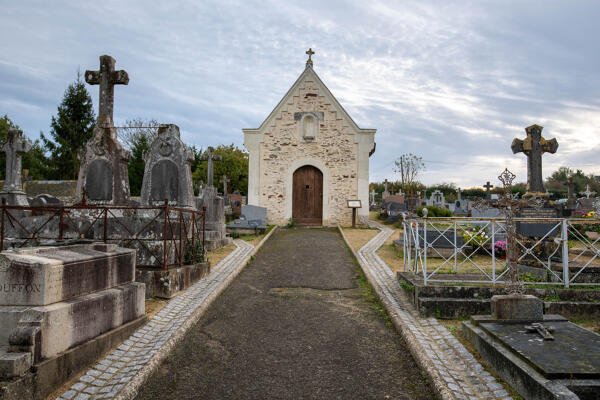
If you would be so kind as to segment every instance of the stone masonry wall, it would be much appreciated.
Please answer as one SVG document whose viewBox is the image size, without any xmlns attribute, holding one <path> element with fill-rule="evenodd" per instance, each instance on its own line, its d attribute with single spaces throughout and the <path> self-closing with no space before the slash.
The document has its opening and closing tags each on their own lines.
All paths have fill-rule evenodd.
<svg viewBox="0 0 600 400">
<path fill-rule="evenodd" d="M 346 200 L 357 198 L 357 160 L 358 146 L 354 141 L 354 133 L 336 112 L 331 110 L 331 105 L 325 97 L 319 94 L 318 86 L 308 79 L 293 97 L 293 101 L 274 120 L 274 124 L 267 129 L 261 146 L 260 205 L 266 207 L 268 211 L 267 218 L 270 224 L 285 225 L 288 221 L 286 217 L 286 197 L 292 198 L 291 187 L 289 187 L 289 177 L 298 166 L 299 160 L 308 159 L 319 160 L 327 170 L 322 170 L 324 177 L 324 195 L 328 196 L 329 207 L 328 220 L 323 216 L 323 224 L 332 226 L 338 224 L 351 225 L 352 213 L 347 207 Z M 324 112 L 324 120 L 319 122 L 318 134 L 315 141 L 309 142 L 304 140 L 298 126 L 301 122 L 294 120 L 294 112 L 316 112 Z M 328 173 L 329 179 L 324 176 Z"/>
</svg>

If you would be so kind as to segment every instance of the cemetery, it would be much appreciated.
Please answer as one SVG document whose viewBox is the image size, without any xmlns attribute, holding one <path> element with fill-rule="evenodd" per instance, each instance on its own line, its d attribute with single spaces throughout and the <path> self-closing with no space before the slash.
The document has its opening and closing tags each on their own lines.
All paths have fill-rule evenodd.
<svg viewBox="0 0 600 400">
<path fill-rule="evenodd" d="M 525 127 L 525 137 L 495 135 L 495 126 L 515 128 L 515 120 L 494 120 L 484 129 L 470 129 L 465 121 L 479 112 L 466 90 L 463 102 L 452 103 L 450 89 L 435 84 L 437 95 L 421 99 L 425 80 L 381 107 L 386 113 L 377 115 L 372 97 L 384 103 L 385 94 L 355 86 L 384 69 L 375 50 L 360 78 L 345 82 L 342 66 L 353 64 L 355 55 L 334 60 L 323 50 L 324 70 L 339 100 L 316 71 L 312 46 L 292 84 L 277 92 L 293 72 L 259 74 L 241 90 L 219 88 L 220 96 L 245 95 L 266 86 L 273 92 L 261 99 L 236 98 L 223 105 L 213 91 L 199 100 L 180 88 L 169 92 L 192 63 L 171 72 L 167 85 L 131 67 L 131 55 L 121 57 L 100 56 L 98 69 L 85 70 L 69 88 L 51 123 L 52 135 L 33 140 L 6 116 L 0 120 L 0 159 L 4 173 L 0 193 L 0 400 L 37 399 L 75 400 L 190 398 L 306 398 L 523 399 L 600 400 L 600 177 L 562 166 L 550 177 L 541 162 L 573 153 L 573 145 L 561 133 L 562 126 L 533 109 L 526 119 L 543 122 Z M 352 117 L 386 125 L 390 111 L 398 137 L 359 125 Z M 438 165 L 453 180 L 436 183 L 425 172 L 425 165 Z M 477 134 L 502 145 L 495 156 L 478 149 Z M 256 128 L 236 128 L 240 150 L 222 133 L 243 122 Z M 162 123 L 148 117 L 155 102 L 166 110 L 158 115 L 176 120 Z M 127 105 L 116 108 L 129 120 L 115 119 L 115 85 Z M 202 137 L 193 136 L 208 126 L 193 121 L 220 117 Z M 97 116 L 86 91 L 98 89 Z M 417 111 L 424 114 L 419 124 L 404 123 Z M 66 111 L 78 91 L 80 109 Z M 138 81 L 154 91 L 140 96 Z M 459 128 L 473 136 L 451 137 Z M 167 102 L 185 111 L 170 114 Z M 144 61 L 167 63 L 154 54 Z M 205 67 L 201 60 L 192 66 L 198 73 Z M 463 114 L 453 121 L 447 108 Z M 485 111 L 486 123 L 497 113 Z"/>
</svg>

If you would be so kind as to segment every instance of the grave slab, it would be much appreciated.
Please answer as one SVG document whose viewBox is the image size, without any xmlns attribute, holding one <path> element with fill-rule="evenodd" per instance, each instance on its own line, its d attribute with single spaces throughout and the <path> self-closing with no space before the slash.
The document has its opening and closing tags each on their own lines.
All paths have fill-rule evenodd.
<svg viewBox="0 0 600 400">
<path fill-rule="evenodd" d="M 97 243 L 55 247 L 40 247 L 21 250 L 8 250 L 0 253 L 0 305 L 26 305 L 33 306 L 44 305 L 75 298 L 79 296 L 113 287 L 134 280 L 135 274 L 135 250 L 122 248 L 112 244 L 101 244 Z"/>
</svg>

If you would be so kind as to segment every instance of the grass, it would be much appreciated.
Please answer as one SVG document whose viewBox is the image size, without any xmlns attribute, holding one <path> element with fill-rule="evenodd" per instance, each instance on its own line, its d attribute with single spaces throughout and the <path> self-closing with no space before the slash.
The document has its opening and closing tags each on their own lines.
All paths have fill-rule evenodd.
<svg viewBox="0 0 600 400">
<path fill-rule="evenodd" d="M 379 298 L 369 283 L 361 268 L 359 266 L 356 270 L 358 276 L 357 280 L 360 291 L 364 301 L 369 304 L 369 307 L 377 312 L 381 318 L 383 318 L 387 326 L 392 326 L 392 321 L 385 308 L 379 299 Z M 359 263 L 355 261 L 357 265 Z"/>
</svg>

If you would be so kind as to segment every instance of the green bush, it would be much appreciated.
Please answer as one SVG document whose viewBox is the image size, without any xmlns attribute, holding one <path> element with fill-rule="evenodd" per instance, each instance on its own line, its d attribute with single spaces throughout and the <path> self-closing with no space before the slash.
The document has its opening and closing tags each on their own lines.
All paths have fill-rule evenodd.
<svg viewBox="0 0 600 400">
<path fill-rule="evenodd" d="M 417 209 L 417 213 L 421 218 L 423 215 L 423 209 L 427 207 L 428 213 L 428 217 L 452 217 L 453 215 L 451 211 L 449 209 L 432 206 L 422 206 L 418 208 Z"/>
</svg>

